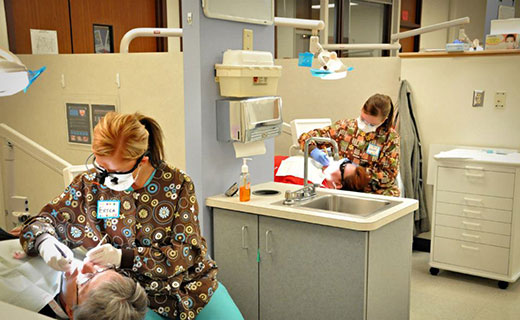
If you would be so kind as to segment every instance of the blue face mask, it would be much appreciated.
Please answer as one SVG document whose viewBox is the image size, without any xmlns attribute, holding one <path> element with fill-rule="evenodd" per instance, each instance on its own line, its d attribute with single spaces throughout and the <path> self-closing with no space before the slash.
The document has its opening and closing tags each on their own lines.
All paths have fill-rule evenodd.
<svg viewBox="0 0 520 320">
<path fill-rule="evenodd" d="M 368 133 L 375 132 L 378 127 L 381 126 L 382 123 L 377 125 L 373 125 L 366 122 L 360 117 L 359 117 L 355 120 L 357 120 L 357 125 L 360 130 L 366 133 Z"/>
</svg>

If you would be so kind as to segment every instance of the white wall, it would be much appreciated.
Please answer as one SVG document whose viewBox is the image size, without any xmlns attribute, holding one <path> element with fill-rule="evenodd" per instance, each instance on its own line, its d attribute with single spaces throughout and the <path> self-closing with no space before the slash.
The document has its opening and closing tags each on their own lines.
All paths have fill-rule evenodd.
<svg viewBox="0 0 520 320">
<path fill-rule="evenodd" d="M 464 28 L 466 34 L 471 40 L 478 38 L 482 44 L 483 43 L 486 17 L 486 10 L 487 0 L 451 0 L 450 5 L 449 20 L 451 20 L 468 16 L 470 19 L 470 23 L 463 26 L 460 28 Z M 448 36 L 448 43 L 458 38 L 459 27 L 454 27 L 449 29 Z"/>
<path fill-rule="evenodd" d="M 400 58 L 354 58 L 342 59 L 346 66 L 355 68 L 345 79 L 331 81 L 323 80 L 311 76 L 309 68 L 297 67 L 297 59 L 282 59 L 276 60 L 276 64 L 283 67 L 282 75 L 278 87 L 278 94 L 283 98 L 283 121 L 289 123 L 292 119 L 305 118 L 330 118 L 334 121 L 340 119 L 357 117 L 363 104 L 372 94 L 379 93 L 388 94 L 395 102 L 398 95 L 401 64 Z M 275 139 L 275 155 L 287 155 L 291 141 L 290 135 L 283 134 Z"/>
<path fill-rule="evenodd" d="M 421 26 L 427 26 L 438 23 L 448 21 L 449 19 L 450 0 L 423 0 L 422 5 Z M 448 30 L 444 29 L 420 35 L 420 50 L 435 48 L 445 48 L 445 46 L 448 41 Z"/>
<path fill-rule="evenodd" d="M 166 4 L 167 14 L 167 28 L 180 28 L 180 23 L 179 0 L 167 0 Z M 177 37 L 168 37 L 168 52 L 180 52 L 180 46 L 181 40 Z"/>
<path fill-rule="evenodd" d="M 0 99 L 0 120 L 43 146 L 72 164 L 83 164 L 90 153 L 90 146 L 75 146 L 68 143 L 66 133 L 65 102 L 118 102 L 120 111 L 125 113 L 140 112 L 156 119 L 164 130 L 166 160 L 170 163 L 184 169 L 185 163 L 183 77 L 182 53 L 136 53 L 125 55 L 116 54 L 98 55 L 93 54 L 59 55 L 18 55 L 28 68 L 33 70 L 45 65 L 48 69 L 36 80 L 26 93 L 21 93 Z M 64 188 L 62 177 L 51 170 L 20 152 L 16 152 L 15 188 L 16 194 L 29 197 L 30 213 L 37 213 L 45 203 L 61 192 Z M 117 88 L 115 79 L 118 72 L 120 76 L 121 87 Z M 66 86 L 61 88 L 61 74 L 64 75 Z"/>
<path fill-rule="evenodd" d="M 425 182 L 427 177 L 427 170 L 430 144 L 448 144 L 473 146 L 498 147 L 520 149 L 520 92 L 518 88 L 518 72 L 520 68 L 520 55 L 505 55 L 503 56 L 477 56 L 446 58 L 408 58 L 402 59 L 401 77 L 409 82 L 411 86 L 424 159 L 424 170 L 423 175 Z M 500 110 L 493 108 L 494 96 L 496 91 L 505 91 L 507 95 L 505 108 Z M 485 90 L 484 106 L 477 108 L 471 107 L 473 90 Z M 432 186 L 427 185 L 427 205 L 431 209 L 432 199 Z"/>
<path fill-rule="evenodd" d="M 276 27 L 275 31 L 277 36 L 277 58 L 293 58 L 295 49 L 295 39 L 296 35 L 295 33 L 295 29 L 290 27 Z M 295 17 L 296 15 L 295 0 L 285 0 L 283 1 L 277 1 L 276 6 L 277 4 L 277 16 L 282 17 Z"/>
<path fill-rule="evenodd" d="M 5 9 L 4 4 L 4 0 L 0 0 L 0 47 L 7 49 L 9 48 L 8 40 L 8 36 L 6 20 Z"/>
</svg>

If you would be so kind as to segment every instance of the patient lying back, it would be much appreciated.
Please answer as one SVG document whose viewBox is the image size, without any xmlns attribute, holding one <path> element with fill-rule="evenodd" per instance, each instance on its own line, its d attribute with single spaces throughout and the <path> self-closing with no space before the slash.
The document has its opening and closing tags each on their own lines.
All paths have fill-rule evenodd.
<svg viewBox="0 0 520 320">
<path fill-rule="evenodd" d="M 367 172 L 365 168 L 361 166 L 357 166 L 347 159 L 342 159 L 338 161 L 330 161 L 329 167 L 323 168 L 312 160 L 309 161 L 309 171 L 315 171 L 320 170 L 322 174 L 309 174 L 309 183 L 315 183 L 325 188 L 362 192 L 367 187 L 370 180 Z M 274 177 L 275 182 L 289 183 L 303 185 L 304 183 L 302 165 L 303 167 L 303 157 L 275 156 Z M 284 160 L 292 163 L 301 161 L 302 166 L 287 166 Z M 282 172 L 278 172 L 281 167 L 283 168 Z"/>
</svg>

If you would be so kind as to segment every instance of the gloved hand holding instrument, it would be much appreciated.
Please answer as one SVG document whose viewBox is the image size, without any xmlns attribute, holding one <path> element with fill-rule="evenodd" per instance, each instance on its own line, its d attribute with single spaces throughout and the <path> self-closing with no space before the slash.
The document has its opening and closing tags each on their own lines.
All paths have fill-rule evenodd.
<svg viewBox="0 0 520 320">
<path fill-rule="evenodd" d="M 73 251 L 64 244 L 59 241 L 53 236 L 49 234 L 44 234 L 37 238 L 36 247 L 40 255 L 43 259 L 47 265 L 56 270 L 64 272 L 69 271 L 73 257 Z"/>
<path fill-rule="evenodd" d="M 320 163 L 323 167 L 327 167 L 329 164 L 329 160 L 325 152 L 318 148 L 314 148 L 310 153 L 311 158 Z"/>
<path fill-rule="evenodd" d="M 107 235 L 105 235 L 102 239 L 97 246 L 90 250 L 86 254 L 86 260 L 95 264 L 107 266 L 114 266 L 117 268 L 121 265 L 122 251 L 121 249 L 116 248 L 109 243 L 101 245 L 101 244 Z"/>
</svg>

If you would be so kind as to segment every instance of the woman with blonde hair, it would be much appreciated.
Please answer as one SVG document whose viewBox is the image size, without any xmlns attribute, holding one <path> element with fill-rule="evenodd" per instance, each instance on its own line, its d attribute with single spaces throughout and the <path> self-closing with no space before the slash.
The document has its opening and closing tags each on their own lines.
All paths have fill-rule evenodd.
<svg viewBox="0 0 520 320">
<path fill-rule="evenodd" d="M 25 223 L 20 238 L 24 250 L 30 255 L 41 255 L 47 264 L 57 270 L 65 271 L 70 270 L 71 248 L 82 246 L 88 250 L 86 260 L 98 265 L 112 266 L 140 283 L 148 295 L 151 308 L 162 316 L 174 319 L 194 319 L 210 300 L 218 285 L 216 264 L 207 254 L 206 240 L 202 237 L 198 217 L 198 205 L 192 180 L 186 173 L 165 163 L 162 131 L 155 120 L 140 114 L 123 114 L 112 112 L 104 116 L 94 130 L 91 160 L 95 168 L 78 175 L 62 194 L 45 206 L 38 215 Z"/>
</svg>

